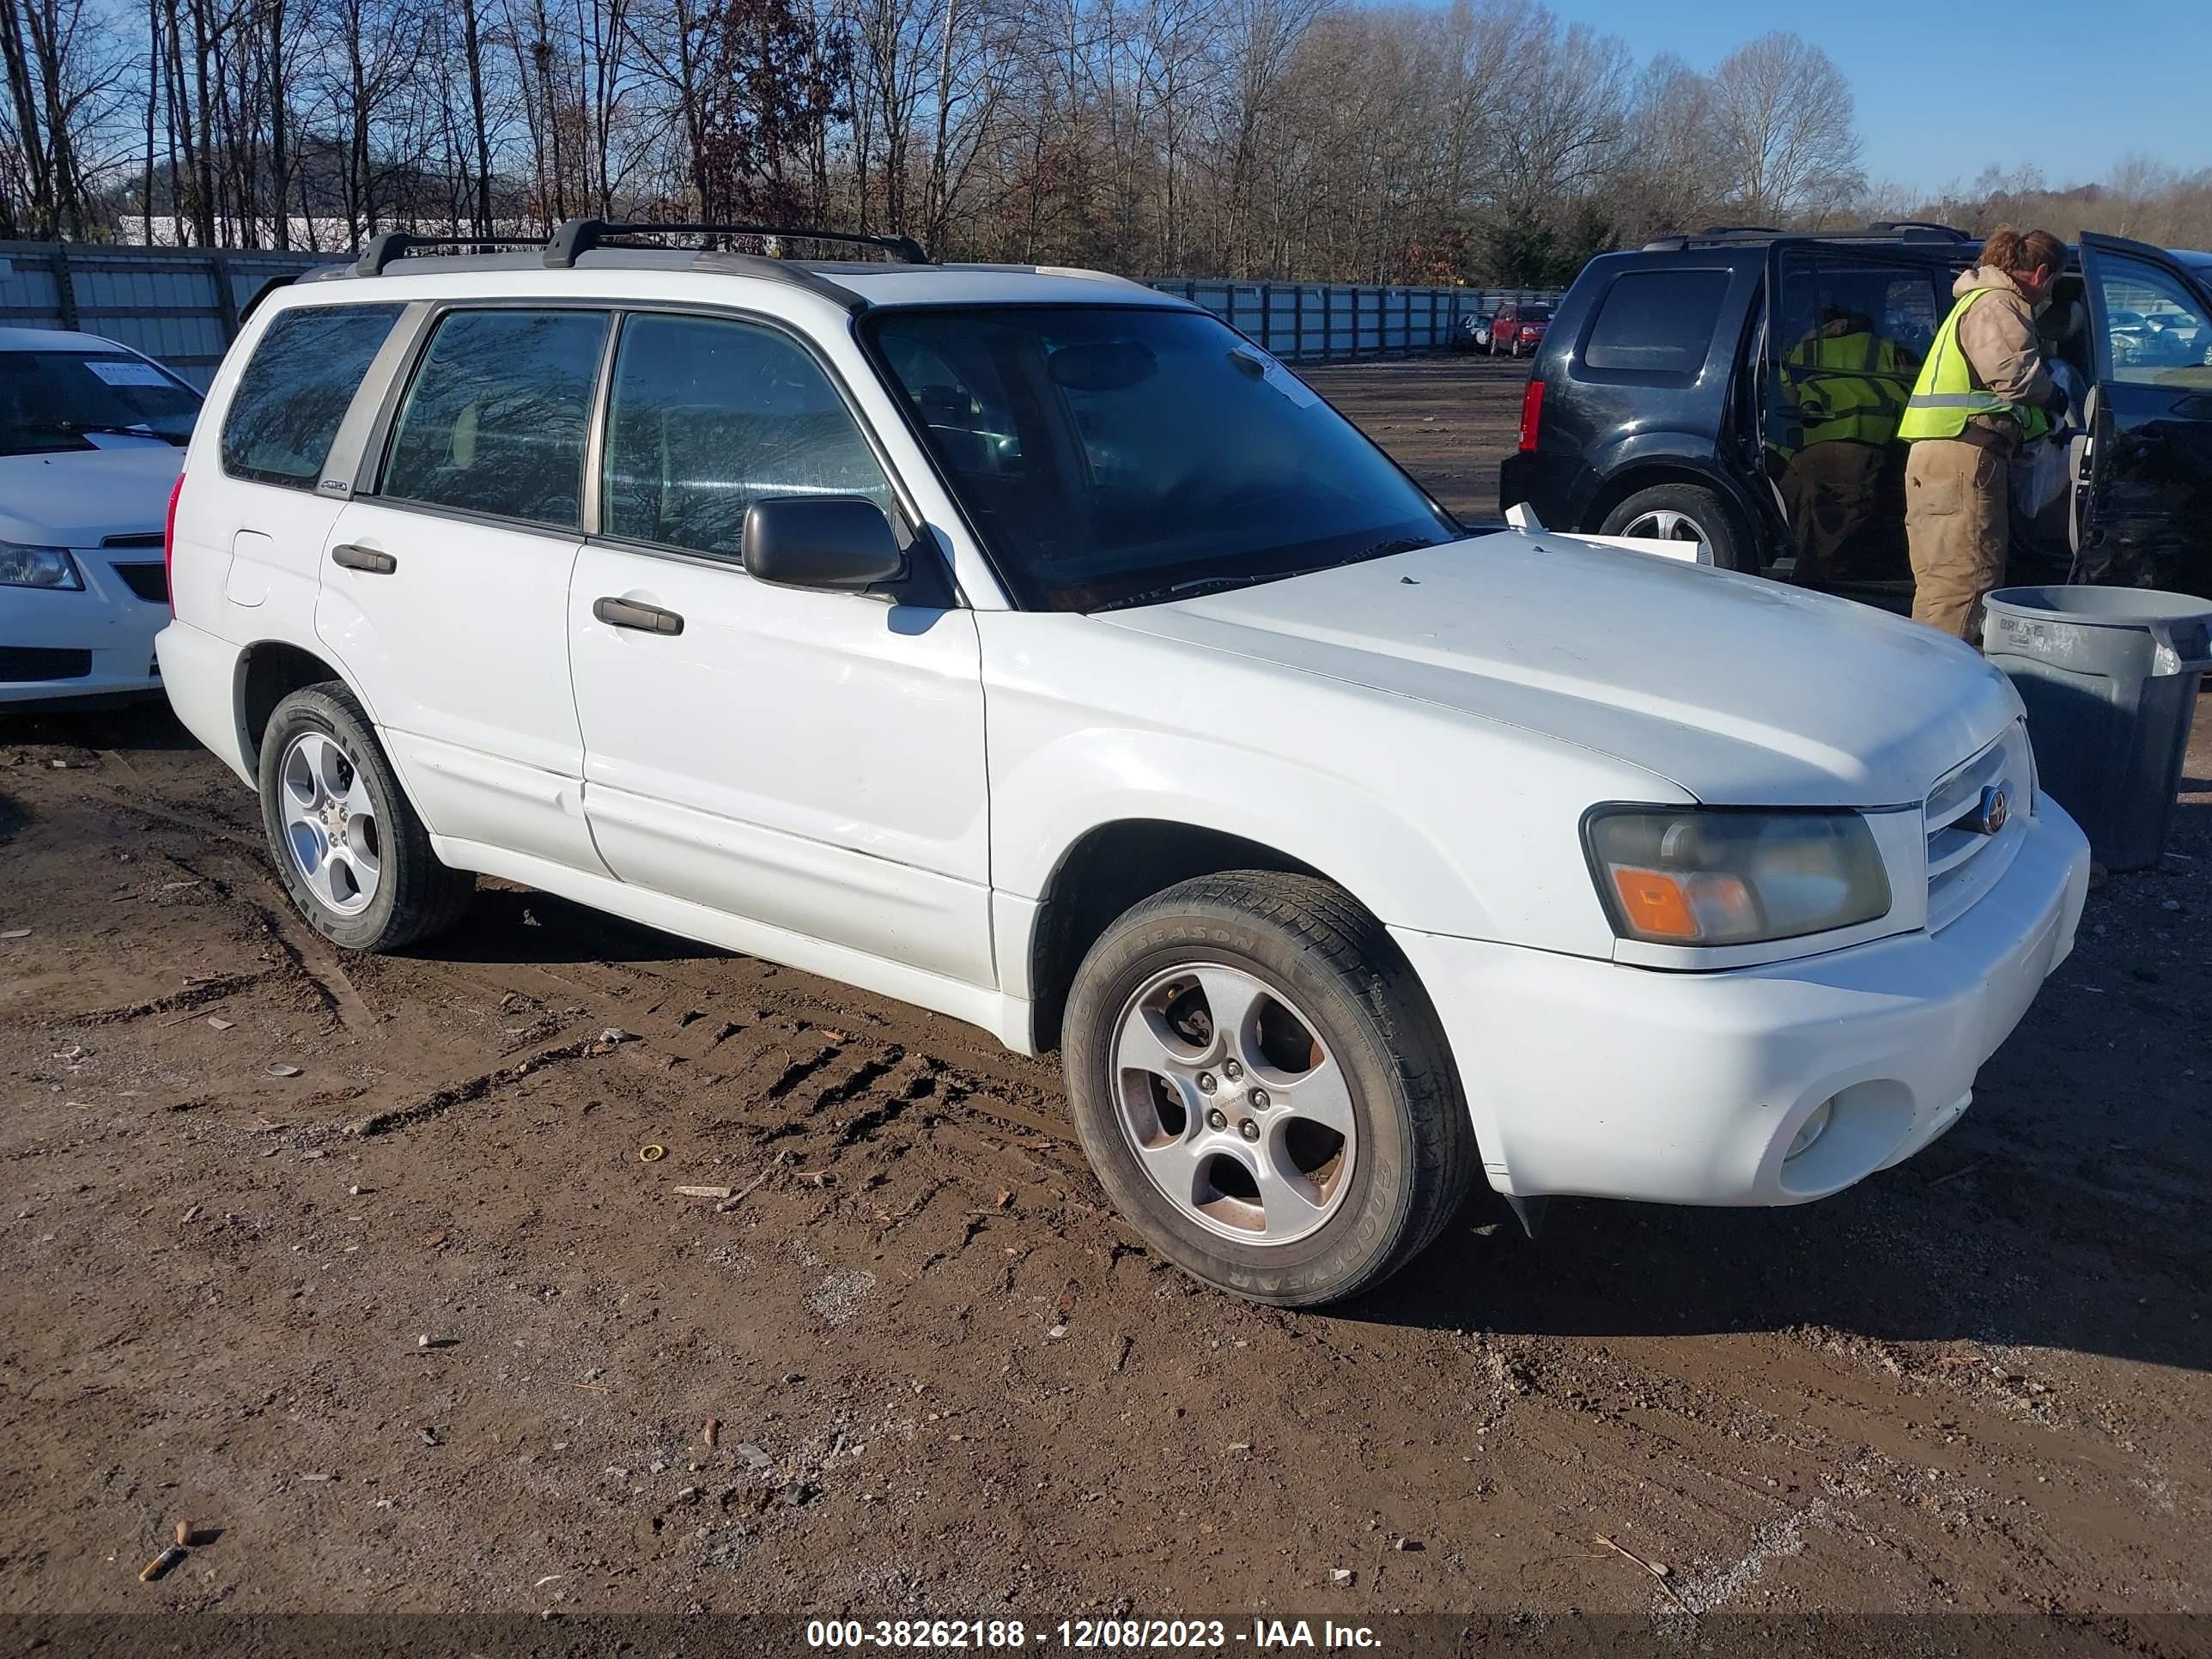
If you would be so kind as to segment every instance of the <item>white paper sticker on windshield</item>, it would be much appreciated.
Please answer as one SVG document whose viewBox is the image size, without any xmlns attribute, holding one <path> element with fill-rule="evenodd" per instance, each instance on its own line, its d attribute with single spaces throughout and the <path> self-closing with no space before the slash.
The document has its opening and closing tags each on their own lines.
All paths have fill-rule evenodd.
<svg viewBox="0 0 2212 1659">
<path fill-rule="evenodd" d="M 1319 395 L 1298 380 L 1279 360 L 1256 346 L 1245 344 L 1237 347 L 1237 353 L 1261 365 L 1264 383 L 1302 409 L 1313 407 L 1320 402 Z"/>
<path fill-rule="evenodd" d="M 152 364 L 136 361 L 88 359 L 86 365 L 95 375 L 109 386 L 168 386 L 171 383 L 167 377 Z"/>
</svg>

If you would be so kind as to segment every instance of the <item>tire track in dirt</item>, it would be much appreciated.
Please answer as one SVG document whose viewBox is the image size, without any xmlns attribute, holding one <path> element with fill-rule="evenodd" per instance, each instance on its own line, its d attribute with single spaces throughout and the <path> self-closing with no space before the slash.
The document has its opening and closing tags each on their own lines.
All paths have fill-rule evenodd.
<svg viewBox="0 0 2212 1659">
<path fill-rule="evenodd" d="M 2156 1650 L 2155 1639 L 2102 1609 L 2201 1605 L 2212 1480 L 2199 1212 L 2209 1177 L 2190 1074 L 2207 1075 L 2197 878 L 2114 882 L 2041 1018 L 1988 1069 L 1975 1113 L 1925 1158 L 1821 1206 L 1769 1216 L 1561 1203 L 1540 1247 L 1480 1204 L 1382 1292 L 1324 1316 L 1257 1310 L 1194 1289 L 1105 1211 L 1061 1109 L 1057 1071 L 952 1022 L 487 881 L 468 925 L 423 955 L 346 963 L 373 1026 L 332 1015 L 265 933 L 251 836 L 87 809 L 77 775 L 33 765 L 5 875 L 38 906 L 44 998 L 0 1018 L 10 1094 L 0 1269 L 17 1292 L 6 1377 L 38 1377 L 70 1407 L 0 1413 L 20 1456 L 0 1493 L 42 1554 L 17 1577 L 48 1604 L 109 1605 L 98 1564 L 173 1490 L 222 1508 L 253 1547 L 239 1605 L 521 1606 L 549 1571 L 623 1606 L 809 1605 L 879 1613 L 886 1558 L 921 1604 L 969 1590 L 1013 1607 L 1112 1601 L 1134 1583 L 1230 1607 L 1326 1594 L 1339 1608 L 1584 1607 L 1676 1628 L 1648 1576 L 1590 1544 L 1599 1532 L 1668 1567 L 1685 1599 L 1715 1612 L 2045 1610 L 2067 1627 Z M 219 825 L 236 790 L 201 757 L 132 765 L 155 804 Z M 222 995 L 86 1028 L 84 1060 L 58 1061 L 52 1006 L 125 1012 L 178 996 L 171 966 L 233 975 Z M 222 878 L 169 901 L 106 902 L 149 850 Z M 776 1462 L 760 1509 L 728 1449 L 743 1437 Z M 261 1061 L 298 1043 L 308 1078 L 265 1078 Z M 672 1191 L 691 1182 L 746 1191 L 728 1210 Z M 418 1352 L 416 1332 L 451 1328 L 462 1346 Z M 693 1438 L 709 1413 L 726 1425 L 713 1458 Z M 403 1119 L 369 1136 L 339 1131 L 379 1112 Z"/>
</svg>

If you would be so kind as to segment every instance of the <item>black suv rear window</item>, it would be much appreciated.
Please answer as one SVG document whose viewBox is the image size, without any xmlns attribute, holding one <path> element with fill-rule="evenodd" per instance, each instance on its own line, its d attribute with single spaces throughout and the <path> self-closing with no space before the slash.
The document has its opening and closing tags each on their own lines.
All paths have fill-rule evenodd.
<svg viewBox="0 0 2212 1659">
<path fill-rule="evenodd" d="M 292 308 L 275 317 L 244 370 L 226 412 L 221 435 L 222 465 L 231 477 L 307 490 L 315 489 L 332 442 L 364 374 L 402 311 L 398 304 Z"/>
<path fill-rule="evenodd" d="M 1605 295 L 1582 356 L 1584 363 L 1593 368 L 1694 375 L 1704 365 L 1730 276 L 1722 269 L 1627 272 L 1616 279 Z"/>
</svg>

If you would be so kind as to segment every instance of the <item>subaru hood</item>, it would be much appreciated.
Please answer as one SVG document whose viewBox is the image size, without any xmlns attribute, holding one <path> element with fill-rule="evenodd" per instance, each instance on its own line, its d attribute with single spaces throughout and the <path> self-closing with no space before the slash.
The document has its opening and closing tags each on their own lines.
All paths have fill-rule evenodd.
<svg viewBox="0 0 2212 1659">
<path fill-rule="evenodd" d="M 0 456 L 0 539 L 33 544 L 81 548 L 97 547 L 105 537 L 160 532 L 164 527 L 167 501 L 185 452 L 169 444 L 125 437 L 113 440 L 111 447 L 73 452 Z M 111 441 L 94 435 L 95 444 Z"/>
<path fill-rule="evenodd" d="M 1236 653 L 1527 730 L 1615 757 L 1670 781 L 1705 804 L 1873 807 L 1919 803 L 1941 776 L 1998 737 L 2021 711 L 2009 682 L 1968 647 L 1936 631 L 1855 603 L 1568 535 L 1510 531 L 1255 586 L 1100 615 L 1098 620 L 1210 651 Z"/>
</svg>

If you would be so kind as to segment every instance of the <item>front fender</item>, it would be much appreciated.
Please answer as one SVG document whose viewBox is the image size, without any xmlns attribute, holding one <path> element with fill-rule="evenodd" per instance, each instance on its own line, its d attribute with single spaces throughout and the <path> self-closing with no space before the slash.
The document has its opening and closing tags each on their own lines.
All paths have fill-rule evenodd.
<svg viewBox="0 0 2212 1659">
<path fill-rule="evenodd" d="M 1042 899 L 1066 852 L 1098 826 L 1133 818 L 1188 823 L 1247 838 L 1318 870 L 1389 926 L 1607 957 L 1614 942 L 1581 852 L 1580 817 L 1595 800 L 1679 796 L 1680 790 L 1626 763 L 1523 728 L 1236 653 L 1215 651 L 1088 617 L 1028 612 L 978 613 L 986 678 L 994 888 L 1018 903 Z"/>
<path fill-rule="evenodd" d="M 1118 821 L 1157 821 L 1199 826 L 1257 842 L 1327 874 L 1381 919 L 1424 913 L 1452 920 L 1444 931 L 1489 938 L 1494 923 L 1445 849 L 1357 781 L 1319 772 L 1311 764 L 1226 746 L 1194 736 L 1135 726 L 1088 726 L 1046 738 L 1001 773 L 994 745 L 994 885 L 1024 898 L 1042 898 L 1067 853 L 1090 832 Z"/>
</svg>

